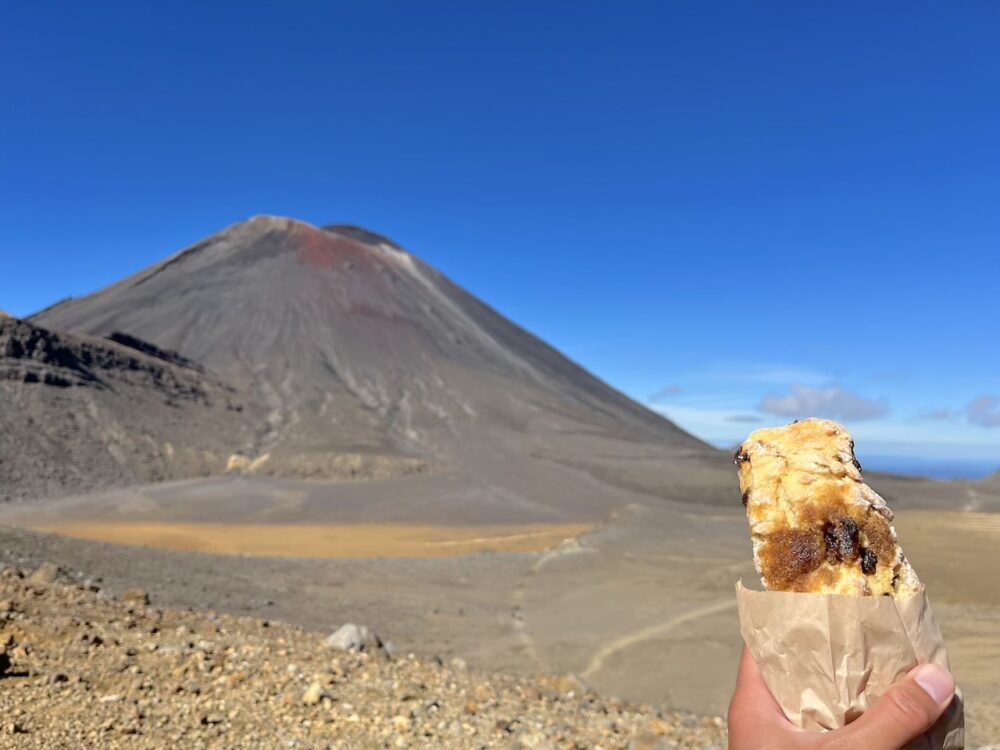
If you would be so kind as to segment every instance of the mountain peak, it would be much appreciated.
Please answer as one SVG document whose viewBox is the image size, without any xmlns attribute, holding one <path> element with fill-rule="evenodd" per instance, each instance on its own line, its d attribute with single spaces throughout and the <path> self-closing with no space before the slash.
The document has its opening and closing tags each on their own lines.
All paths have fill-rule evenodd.
<svg viewBox="0 0 1000 750">
<path fill-rule="evenodd" d="M 384 235 L 361 226 L 348 223 L 335 223 L 319 226 L 296 218 L 269 214 L 258 214 L 230 225 L 218 232 L 216 236 L 237 233 L 255 233 L 300 231 L 309 232 L 323 232 L 358 241 L 370 245 L 384 245 L 397 250 L 404 250 L 399 244 Z"/>
<path fill-rule="evenodd" d="M 648 456 L 676 450 L 716 456 L 710 448 L 664 419 L 633 402 L 385 238 L 358 226 L 338 224 L 321 227 L 286 217 L 262 215 L 237 223 L 124 280 L 90 295 L 62 303 L 32 318 L 44 326 L 98 336 L 131 336 L 203 366 L 268 413 L 256 431 L 251 453 L 270 456 L 270 472 L 323 476 L 344 455 L 380 456 L 388 460 L 417 458 L 429 465 L 455 467 L 493 477 L 499 454 L 543 456 L 550 462 L 579 462 L 579 450 L 600 456 L 602 440 L 613 446 L 646 441 Z M 545 453 L 549 441 L 564 448 Z"/>
<path fill-rule="evenodd" d="M 228 226 L 215 235 L 222 236 L 237 234 L 258 234 L 276 231 L 285 232 L 297 229 L 318 230 L 316 226 L 304 221 L 289 217 L 265 214 L 258 214 Z"/>
<path fill-rule="evenodd" d="M 319 227 L 308 222 L 289 217 L 260 214 L 233 224 L 179 253 L 176 257 L 212 246 L 232 248 L 241 251 L 254 247 L 259 241 L 266 241 L 272 246 L 294 251 L 301 265 L 317 267 L 332 267 L 346 261 L 380 257 L 387 255 L 398 259 L 410 256 L 401 246 L 383 235 L 359 226 L 350 224 L 331 224 Z"/>
</svg>

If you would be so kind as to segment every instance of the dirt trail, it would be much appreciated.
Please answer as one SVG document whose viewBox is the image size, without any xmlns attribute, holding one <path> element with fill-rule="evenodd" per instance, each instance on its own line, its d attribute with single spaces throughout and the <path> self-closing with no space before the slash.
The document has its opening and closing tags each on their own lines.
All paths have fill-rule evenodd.
<svg viewBox="0 0 1000 750">
<path fill-rule="evenodd" d="M 592 658 L 588 666 L 581 675 L 585 679 L 597 673 L 604 666 L 605 661 L 619 652 L 645 641 L 661 637 L 679 626 L 689 622 L 736 608 L 735 598 L 730 597 L 688 611 L 665 622 L 636 631 L 628 635 L 615 640 L 601 648 Z"/>
</svg>

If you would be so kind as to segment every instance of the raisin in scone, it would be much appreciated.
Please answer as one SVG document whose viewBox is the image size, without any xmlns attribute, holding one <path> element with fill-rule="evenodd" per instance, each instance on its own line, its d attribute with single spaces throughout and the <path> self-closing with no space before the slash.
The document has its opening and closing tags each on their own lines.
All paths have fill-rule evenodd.
<svg viewBox="0 0 1000 750">
<path fill-rule="evenodd" d="M 768 590 L 855 595 L 891 595 L 904 598 L 923 588 L 901 550 L 890 522 L 894 516 L 882 498 L 863 481 L 850 434 L 840 425 L 829 420 L 805 419 L 783 427 L 755 430 L 735 453 L 742 496 L 750 524 L 756 568 Z"/>
</svg>

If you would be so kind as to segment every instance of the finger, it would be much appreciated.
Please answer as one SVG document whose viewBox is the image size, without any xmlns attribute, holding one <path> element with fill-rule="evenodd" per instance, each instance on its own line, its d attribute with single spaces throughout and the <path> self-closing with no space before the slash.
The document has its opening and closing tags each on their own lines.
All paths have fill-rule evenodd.
<svg viewBox="0 0 1000 750">
<path fill-rule="evenodd" d="M 873 707 L 843 731 L 852 746 L 886 750 L 899 748 L 929 729 L 949 705 L 955 693 L 955 681 L 948 670 L 938 665 L 926 664 L 911 670 L 905 678 L 893 685 Z"/>
<path fill-rule="evenodd" d="M 744 647 L 741 659 L 735 690 L 729 707 L 728 720 L 730 747 L 736 750 L 743 748 L 759 748 L 769 746 L 785 746 L 791 743 L 782 744 L 786 733 L 797 732 L 796 728 L 789 722 L 768 688 L 749 650 Z"/>
<path fill-rule="evenodd" d="M 760 713 L 785 718 L 783 712 L 767 686 L 757 664 L 748 648 L 744 646 L 741 657 L 736 686 L 733 698 L 733 703 L 745 704 L 745 707 Z"/>
</svg>

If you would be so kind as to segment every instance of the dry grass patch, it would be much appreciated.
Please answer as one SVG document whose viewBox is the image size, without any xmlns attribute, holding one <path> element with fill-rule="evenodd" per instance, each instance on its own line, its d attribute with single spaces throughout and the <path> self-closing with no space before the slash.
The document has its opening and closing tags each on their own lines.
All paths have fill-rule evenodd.
<svg viewBox="0 0 1000 750">
<path fill-rule="evenodd" d="M 104 522 L 72 522 L 31 526 L 35 529 L 78 538 L 123 544 L 219 554 L 316 558 L 431 558 L 464 555 L 483 551 L 534 552 L 546 550 L 566 539 L 576 537 L 591 530 L 592 526 L 579 524 L 546 524 L 461 527 L 358 524 L 343 525 L 315 524 L 245 525 L 108 521 Z"/>
</svg>

